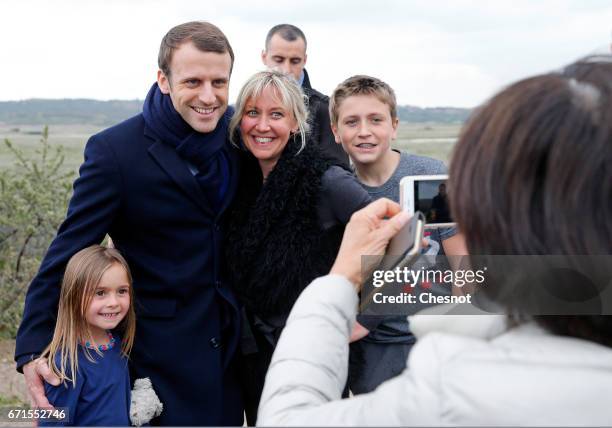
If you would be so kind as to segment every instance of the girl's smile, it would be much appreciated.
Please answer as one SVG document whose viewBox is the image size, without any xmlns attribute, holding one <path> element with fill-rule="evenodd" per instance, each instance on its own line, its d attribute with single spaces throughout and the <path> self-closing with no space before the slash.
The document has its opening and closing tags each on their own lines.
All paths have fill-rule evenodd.
<svg viewBox="0 0 612 428">
<path fill-rule="evenodd" d="M 104 273 L 96 289 L 93 297 L 86 312 L 86 318 L 93 335 L 93 339 L 97 342 L 101 340 L 103 344 L 107 339 L 106 331 L 115 328 L 123 319 L 127 313 L 130 306 L 129 280 L 125 269 L 118 263 L 113 263 Z"/>
</svg>

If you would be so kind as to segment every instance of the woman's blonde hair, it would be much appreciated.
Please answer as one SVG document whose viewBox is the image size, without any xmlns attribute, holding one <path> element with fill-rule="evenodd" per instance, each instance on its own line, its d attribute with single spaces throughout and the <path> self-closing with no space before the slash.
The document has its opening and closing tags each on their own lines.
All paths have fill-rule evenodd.
<svg viewBox="0 0 612 428">
<path fill-rule="evenodd" d="M 86 312 L 93 298 L 96 289 L 103 275 L 112 265 L 117 264 L 125 269 L 129 283 L 130 306 L 126 316 L 120 323 L 122 331 L 122 352 L 124 356 L 128 357 L 133 344 L 135 331 L 135 313 L 133 307 L 134 297 L 131 274 L 126 261 L 117 250 L 98 245 L 94 245 L 77 252 L 68 262 L 61 287 L 57 320 L 52 340 L 41 356 L 48 358 L 51 371 L 63 381 L 71 381 L 76 387 L 76 376 L 78 369 L 78 348 L 82 342 L 87 341 L 93 344 L 93 336 L 90 328 L 86 320 Z M 86 357 L 93 362 L 94 360 L 88 348 L 84 348 Z M 94 349 L 97 354 L 102 355 L 101 351 Z M 55 359 L 59 355 L 59 366 Z"/>
<path fill-rule="evenodd" d="M 236 103 L 236 111 L 230 122 L 230 140 L 235 146 L 239 145 L 236 131 L 240 124 L 248 100 L 260 97 L 264 90 L 269 87 L 272 87 L 283 105 L 293 116 L 297 122 L 299 133 L 301 137 L 301 145 L 300 152 L 306 144 L 306 135 L 309 131 L 308 118 L 308 111 L 305 103 L 307 99 L 299 85 L 293 78 L 278 71 L 269 70 L 259 72 L 250 77 L 241 89 L 238 95 Z"/>
</svg>

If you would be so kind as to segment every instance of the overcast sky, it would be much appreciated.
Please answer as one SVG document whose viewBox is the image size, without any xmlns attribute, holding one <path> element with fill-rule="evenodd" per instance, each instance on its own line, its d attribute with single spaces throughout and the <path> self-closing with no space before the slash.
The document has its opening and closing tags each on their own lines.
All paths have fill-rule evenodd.
<svg viewBox="0 0 612 428">
<path fill-rule="evenodd" d="M 2 61 L 0 68 L 0 100 L 17 100 L 31 98 L 143 99 L 155 78 L 157 52 L 161 38 L 173 25 L 192 20 L 207 20 L 219 26 L 229 38 L 236 55 L 229 99 L 233 102 L 241 84 L 253 73 L 263 68 L 260 57 L 266 33 L 272 25 L 292 22 L 304 31 L 308 40 L 308 69 L 314 89 L 329 94 L 340 81 L 354 74 L 369 74 L 383 79 L 395 88 L 400 105 L 473 107 L 483 101 L 504 85 L 532 74 L 551 70 L 589 53 L 609 50 L 612 33 L 612 0 L 554 0 L 472 1 L 462 0 L 408 1 L 362 0 L 282 1 L 183 0 L 179 1 L 143 0 L 0 0 L 0 38 Z"/>
</svg>

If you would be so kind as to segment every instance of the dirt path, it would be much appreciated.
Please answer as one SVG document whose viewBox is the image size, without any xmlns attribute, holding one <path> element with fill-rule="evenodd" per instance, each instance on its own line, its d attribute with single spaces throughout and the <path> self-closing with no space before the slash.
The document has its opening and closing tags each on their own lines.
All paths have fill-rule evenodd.
<svg viewBox="0 0 612 428">
<path fill-rule="evenodd" d="M 28 402 L 26 389 L 23 376 L 15 370 L 15 364 L 13 359 L 14 355 L 15 344 L 15 340 L 0 340 L 0 401 L 8 400 L 9 401 L 18 400 L 22 403 L 26 403 Z"/>
</svg>

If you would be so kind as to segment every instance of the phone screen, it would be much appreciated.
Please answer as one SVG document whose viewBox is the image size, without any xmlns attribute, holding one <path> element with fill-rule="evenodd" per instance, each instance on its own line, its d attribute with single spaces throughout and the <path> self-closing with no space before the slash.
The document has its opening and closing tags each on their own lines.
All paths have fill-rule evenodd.
<svg viewBox="0 0 612 428">
<path fill-rule="evenodd" d="M 427 224 L 431 225 L 445 223 L 454 223 L 450 211 L 450 206 L 446 184 L 446 180 L 419 180 L 414 182 L 414 207 L 415 211 L 421 211 L 425 216 Z"/>
</svg>

